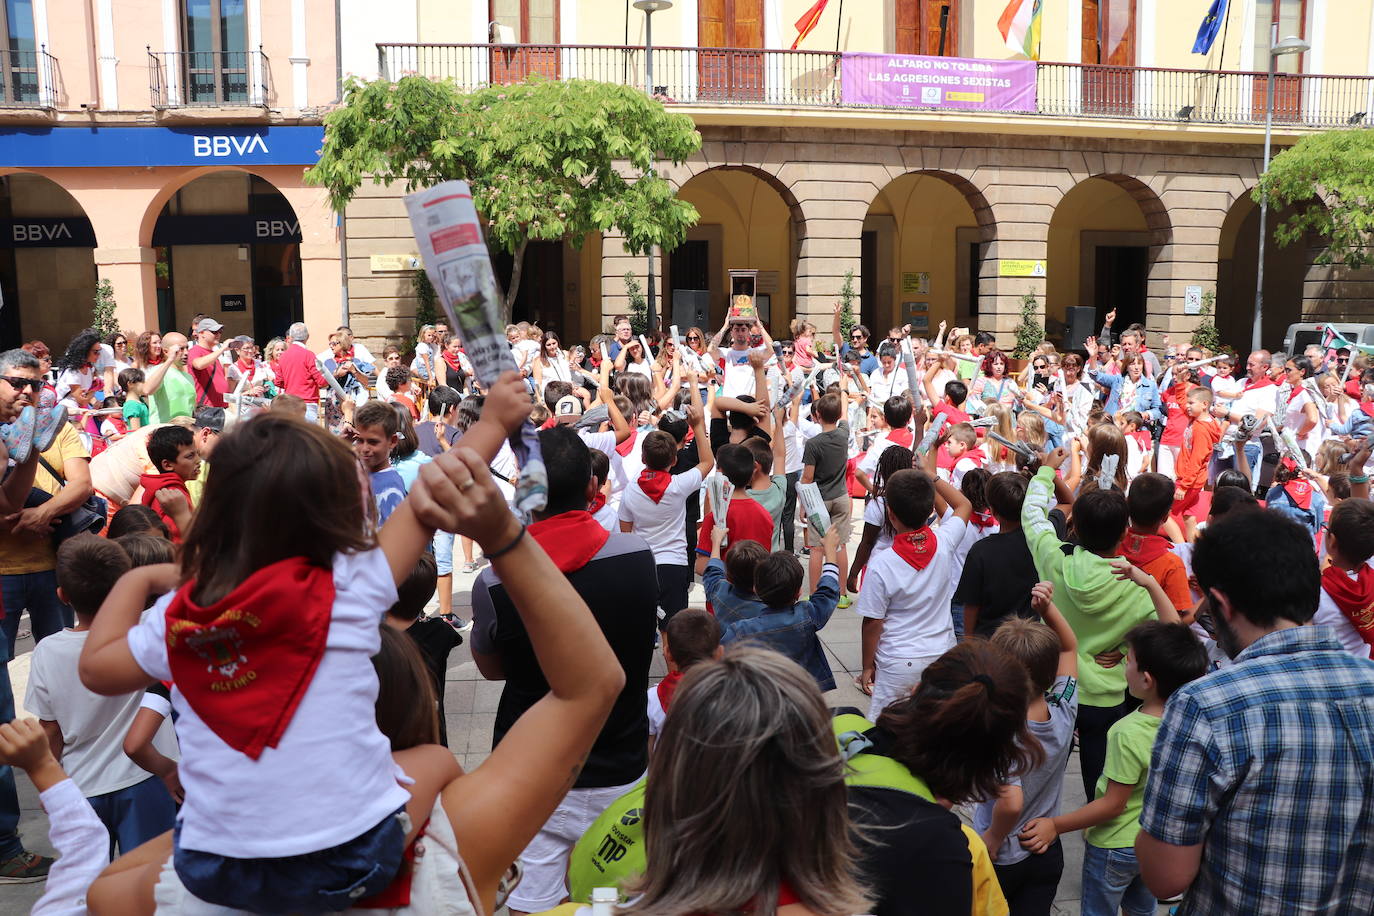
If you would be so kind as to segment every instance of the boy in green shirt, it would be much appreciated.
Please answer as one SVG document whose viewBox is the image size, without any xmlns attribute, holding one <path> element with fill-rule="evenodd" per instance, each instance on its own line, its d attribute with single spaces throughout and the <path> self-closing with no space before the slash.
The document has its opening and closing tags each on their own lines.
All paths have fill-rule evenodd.
<svg viewBox="0 0 1374 916">
<path fill-rule="evenodd" d="M 1028 486 L 1022 509 L 1023 530 L 1040 578 L 1053 584 L 1056 604 L 1078 638 L 1080 706 L 1077 721 L 1084 794 L 1091 797 L 1104 763 L 1110 726 L 1128 713 L 1134 704 L 1124 702 L 1126 684 L 1121 652 L 1124 636 L 1132 627 L 1153 617 L 1174 624 L 1180 619 L 1171 601 L 1156 581 L 1117 555 L 1129 522 L 1125 496 L 1118 490 L 1089 489 L 1075 500 L 1054 473 L 1068 454 L 1063 448 L 1053 450 Z M 1048 517 L 1056 501 L 1056 487 L 1060 504 L 1072 503 L 1072 521 L 1079 546 L 1072 547 L 1061 541 Z"/>
<path fill-rule="evenodd" d="M 1120 910 L 1131 916 L 1154 916 L 1157 902 L 1141 878 L 1134 850 L 1152 749 L 1167 699 L 1175 689 L 1207 673 L 1206 651 L 1185 624 L 1150 621 L 1133 628 L 1125 637 L 1128 650 L 1125 674 L 1130 693 L 1143 704 L 1110 727 L 1104 773 L 1097 783 L 1095 799 L 1072 813 L 1029 821 L 1020 834 L 1021 844 L 1033 853 L 1045 852 L 1061 833 L 1086 828 L 1082 883 L 1081 913 L 1085 916 L 1115 916 Z"/>
</svg>

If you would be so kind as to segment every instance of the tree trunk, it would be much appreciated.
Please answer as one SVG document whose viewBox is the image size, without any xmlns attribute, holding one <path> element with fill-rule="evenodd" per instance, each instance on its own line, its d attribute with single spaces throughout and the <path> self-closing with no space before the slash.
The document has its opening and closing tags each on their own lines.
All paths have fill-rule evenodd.
<svg viewBox="0 0 1374 916">
<path fill-rule="evenodd" d="M 513 262 L 510 282 L 505 294 L 504 315 L 506 323 L 510 323 L 513 316 L 513 308 L 518 292 L 521 278 L 523 263 L 523 257 L 528 244 L 528 238 L 522 238 L 513 255 Z"/>
</svg>

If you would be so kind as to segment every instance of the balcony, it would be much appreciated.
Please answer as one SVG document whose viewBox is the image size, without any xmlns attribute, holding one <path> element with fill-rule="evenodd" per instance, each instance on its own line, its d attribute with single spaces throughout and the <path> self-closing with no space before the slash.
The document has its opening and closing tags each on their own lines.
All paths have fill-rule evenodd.
<svg viewBox="0 0 1374 916">
<path fill-rule="evenodd" d="M 57 72 L 56 59 L 44 49 L 33 51 L 0 50 L 0 108 L 53 109 L 57 106 L 56 78 Z"/>
<path fill-rule="evenodd" d="M 1253 126 L 1265 123 L 1267 74 L 1253 72 L 1116 67 L 1034 62 L 1034 99 L 1024 97 L 1013 104 L 981 103 L 975 112 L 962 108 L 958 114 L 1130 120 L 1154 123 Z M 710 107 L 749 106 L 775 108 L 949 112 L 952 108 L 936 105 L 877 105 L 855 101 L 860 92 L 845 92 L 845 54 L 810 51 L 671 47 L 653 49 L 654 93 L 666 103 Z M 513 82 L 535 73 L 552 79 L 581 78 L 645 88 L 643 47 L 577 45 L 377 44 L 380 76 L 393 80 L 410 72 L 453 81 L 463 90 Z M 1275 79 L 1275 123 L 1289 129 L 1320 129 L 1360 124 L 1374 117 L 1374 76 L 1279 75 Z"/>
<path fill-rule="evenodd" d="M 165 51 L 155 52 L 148 49 L 151 99 L 153 109 L 267 108 L 273 98 L 270 62 L 260 48 L 254 51 L 208 52 Z"/>
</svg>

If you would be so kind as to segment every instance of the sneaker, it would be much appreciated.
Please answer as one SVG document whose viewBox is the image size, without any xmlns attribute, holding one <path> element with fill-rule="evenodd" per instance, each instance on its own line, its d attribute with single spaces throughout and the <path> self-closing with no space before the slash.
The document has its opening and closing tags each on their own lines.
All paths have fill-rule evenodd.
<svg viewBox="0 0 1374 916">
<path fill-rule="evenodd" d="M 841 596 L 838 601 L 837 606 L 838 609 L 846 609 L 853 605 L 854 601 L 850 595 L 846 594 Z"/>
<path fill-rule="evenodd" d="M 68 412 L 65 406 L 60 405 L 49 409 L 40 409 L 36 418 L 34 440 L 34 448 L 41 453 L 47 451 L 56 439 L 63 426 L 68 421 Z"/>
<path fill-rule="evenodd" d="M 55 859 L 30 852 L 25 852 L 0 863 L 0 884 L 20 884 L 33 883 L 45 880 Z"/>
<path fill-rule="evenodd" d="M 469 620 L 465 621 L 464 619 L 454 614 L 450 613 L 448 614 L 438 615 L 439 619 L 443 620 L 447 623 L 457 632 L 461 634 L 466 634 L 471 630 L 473 623 Z"/>
<path fill-rule="evenodd" d="M 33 406 L 25 406 L 12 423 L 0 425 L 0 437 L 9 453 L 9 457 L 17 464 L 23 464 L 30 456 L 33 450 L 36 418 L 36 414 Z"/>
</svg>

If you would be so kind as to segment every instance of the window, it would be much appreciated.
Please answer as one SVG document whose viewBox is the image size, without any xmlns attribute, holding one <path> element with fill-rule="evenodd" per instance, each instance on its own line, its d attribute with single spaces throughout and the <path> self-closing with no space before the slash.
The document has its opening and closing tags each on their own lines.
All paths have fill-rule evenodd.
<svg viewBox="0 0 1374 916">
<path fill-rule="evenodd" d="M 958 56 L 959 49 L 958 42 L 959 0 L 896 0 L 896 53 L 932 56 Z"/>
<path fill-rule="evenodd" d="M 555 79 L 559 79 L 559 52 L 554 48 L 560 41 L 557 0 L 489 0 L 490 23 L 508 30 L 519 46 L 534 45 L 544 47 L 520 47 L 509 45 L 495 45 L 491 53 L 491 70 L 493 82 L 501 83 L 520 82 L 532 73 Z M 505 40 L 496 34 L 498 30 L 493 28 L 492 41 Z"/>
<path fill-rule="evenodd" d="M 0 4 L 0 33 L 6 40 L 0 55 L 0 100 L 9 103 L 34 103 L 39 97 L 38 61 L 39 54 L 35 39 L 32 0 L 3 0 Z"/>
<path fill-rule="evenodd" d="M 1082 11 L 1082 63 L 1087 65 L 1136 66 L 1136 0 L 1083 0 Z"/>
<path fill-rule="evenodd" d="M 1304 38 L 1307 18 L 1307 0 L 1257 0 L 1255 14 L 1254 49 L 1252 67 L 1257 72 L 1268 72 L 1272 22 L 1278 21 L 1278 40 L 1293 36 Z M 1302 73 L 1303 54 L 1286 54 L 1275 58 L 1276 72 L 1293 74 Z"/>
<path fill-rule="evenodd" d="M 245 0 L 184 0 L 182 70 L 186 97 L 193 104 L 219 104 L 249 101 L 250 53 L 247 49 L 247 21 Z"/>
<path fill-rule="evenodd" d="M 736 101 L 757 101 L 763 98 L 765 89 L 763 59 L 763 0 L 698 0 L 698 45 L 704 49 L 729 49 L 717 51 L 701 51 L 698 56 L 698 97 L 704 99 L 722 99 Z"/>
</svg>

